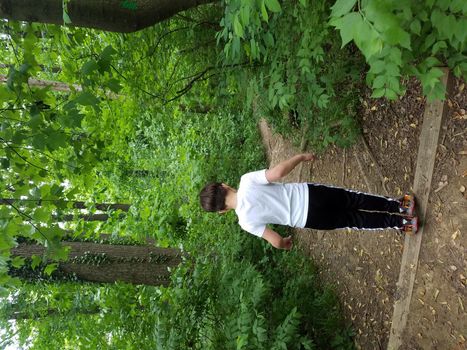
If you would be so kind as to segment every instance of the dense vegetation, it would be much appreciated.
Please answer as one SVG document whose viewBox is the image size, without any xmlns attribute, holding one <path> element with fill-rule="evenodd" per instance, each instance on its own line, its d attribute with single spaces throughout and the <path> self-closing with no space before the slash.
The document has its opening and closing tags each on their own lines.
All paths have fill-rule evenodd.
<svg viewBox="0 0 467 350">
<path fill-rule="evenodd" d="M 267 117 L 275 129 L 298 141 L 304 136 L 317 151 L 331 144 L 348 145 L 358 137 L 356 118 L 361 77 L 365 75 L 376 96 L 394 98 L 403 93 L 402 80 L 412 75 L 419 77 L 428 96 L 439 96 L 439 65 L 447 63 L 457 75 L 465 74 L 465 5 L 458 1 L 394 2 L 319 1 L 229 0 L 222 4 L 203 5 L 153 27 L 127 35 L 68 27 L 7 21 L 2 26 L 2 70 L 0 132 L 1 197 L 0 216 L 0 282 L 2 297 L 2 347 L 12 341 L 34 349 L 82 348 L 177 349 L 345 349 L 353 347 L 349 328 L 343 323 L 336 298 L 331 289 L 320 285 L 314 267 L 299 251 L 279 252 L 240 230 L 233 215 L 220 216 L 201 213 L 196 194 L 206 181 L 217 179 L 237 186 L 240 174 L 266 166 L 257 126 L 258 117 Z M 172 283 L 169 287 L 136 286 L 119 282 L 109 285 L 94 284 L 62 274 L 69 251 L 63 241 L 91 241 L 118 244 L 144 244 L 147 238 L 155 239 L 159 246 L 180 248 L 184 261 L 172 274 Z M 14 247 L 23 242 L 39 242 L 48 248 L 46 255 L 26 258 L 14 253 Z M 98 203 L 130 203 L 129 212 L 108 209 L 105 221 L 88 221 L 91 215 L 103 212 Z M 81 263 L 101 265 L 105 259 L 94 256 Z M 450 22 L 449 30 L 438 21 Z M 85 210 L 75 205 L 84 201 Z M 112 236 L 103 240 L 104 233 Z"/>
</svg>

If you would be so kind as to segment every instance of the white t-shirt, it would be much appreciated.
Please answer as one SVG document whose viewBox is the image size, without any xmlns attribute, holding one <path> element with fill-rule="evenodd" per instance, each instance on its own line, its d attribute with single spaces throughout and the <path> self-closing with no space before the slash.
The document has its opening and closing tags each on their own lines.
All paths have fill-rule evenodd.
<svg viewBox="0 0 467 350">
<path fill-rule="evenodd" d="M 277 224 L 303 228 L 306 223 L 308 212 L 308 188 L 306 183 L 269 183 L 266 177 L 266 169 L 245 174 L 241 177 L 240 184 L 237 193 L 237 205 L 235 211 L 238 217 L 240 226 L 246 231 L 260 237 L 262 236 L 267 224 Z"/>
</svg>

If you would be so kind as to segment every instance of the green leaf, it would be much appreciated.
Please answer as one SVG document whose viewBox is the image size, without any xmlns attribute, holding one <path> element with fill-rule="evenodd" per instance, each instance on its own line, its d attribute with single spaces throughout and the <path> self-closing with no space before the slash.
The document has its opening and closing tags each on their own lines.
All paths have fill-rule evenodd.
<svg viewBox="0 0 467 350">
<path fill-rule="evenodd" d="M 258 57 L 256 47 L 256 42 L 252 37 L 250 40 L 250 54 L 253 59 L 256 59 Z"/>
<path fill-rule="evenodd" d="M 244 26 L 248 26 L 250 22 L 250 7 L 244 6 L 243 6 L 240 11 L 240 15 L 241 17 L 242 23 Z"/>
<path fill-rule="evenodd" d="M 58 265 L 57 263 L 51 263 L 53 264 L 49 264 L 45 267 L 44 272 L 46 274 L 50 276 L 53 272 L 57 269 Z"/>
<path fill-rule="evenodd" d="M 106 46 L 100 55 L 100 58 L 106 60 L 111 60 L 111 57 L 117 53 L 117 52 L 111 45 L 107 45 L 109 46 Z"/>
<path fill-rule="evenodd" d="M 7 85 L 3 84 L 1 85 L 0 86 L 0 100 L 3 101 L 7 101 L 11 99 L 14 99 L 16 95 L 15 94 L 11 89 L 9 89 Z"/>
<path fill-rule="evenodd" d="M 50 210 L 46 208 L 42 207 L 37 207 L 32 216 L 36 222 L 45 222 L 49 221 L 51 217 Z"/>
<path fill-rule="evenodd" d="M 435 32 L 433 32 L 426 36 L 421 48 L 424 52 L 426 50 L 434 44 L 437 38 L 437 36 Z"/>
<path fill-rule="evenodd" d="M 360 13 L 352 12 L 336 20 L 333 20 L 329 23 L 339 29 L 342 40 L 342 48 L 349 42 L 354 39 L 356 28 L 360 26 L 363 22 L 363 19 Z"/>
<path fill-rule="evenodd" d="M 19 129 L 13 134 L 12 139 L 11 141 L 15 144 L 19 145 L 23 143 L 21 142 L 26 139 L 27 135 L 24 129 Z"/>
<path fill-rule="evenodd" d="M 467 12 L 467 4 L 465 0 L 452 0 L 450 1 L 449 2 L 449 8 L 452 13 L 460 12 L 461 13 L 463 12 L 465 15 Z"/>
<path fill-rule="evenodd" d="M 86 75 L 90 75 L 93 72 L 99 68 L 99 66 L 97 62 L 93 59 L 91 59 L 84 64 L 81 69 L 82 74 Z"/>
<path fill-rule="evenodd" d="M 419 35 L 420 35 L 421 27 L 420 21 L 417 19 L 413 19 L 410 25 L 410 29 L 412 33 Z"/>
<path fill-rule="evenodd" d="M 38 266 L 40 265 L 42 261 L 41 257 L 34 255 L 32 255 L 31 258 L 31 267 L 33 270 Z"/>
<path fill-rule="evenodd" d="M 266 7 L 272 12 L 277 12 L 275 13 L 281 12 L 281 6 L 278 0 L 264 0 Z"/>
<path fill-rule="evenodd" d="M 265 6 L 265 0 L 262 0 L 261 3 L 261 11 L 263 19 L 266 22 L 268 22 L 269 16 L 268 18 L 268 13 Z"/>
<path fill-rule="evenodd" d="M 234 26 L 234 31 L 236 35 L 242 38 L 243 38 L 244 34 L 243 26 L 241 24 L 237 15 L 236 17 L 235 15 L 233 24 Z"/>
<path fill-rule="evenodd" d="M 50 193 L 53 197 L 54 199 L 62 197 L 63 193 L 63 187 L 56 184 L 53 184 L 50 189 Z"/>
<path fill-rule="evenodd" d="M 446 88 L 441 82 L 436 83 L 432 88 L 425 89 L 424 87 L 424 92 L 427 96 L 427 100 L 431 102 L 437 100 L 445 100 Z"/>
<path fill-rule="evenodd" d="M 425 73 L 420 76 L 420 80 L 424 89 L 432 88 L 441 81 L 440 80 L 440 79 L 444 74 L 442 70 L 436 67 L 434 67 L 430 69 Z"/>
<path fill-rule="evenodd" d="M 68 128 L 79 128 L 81 125 L 84 115 L 79 112 L 76 108 L 72 108 L 66 111 L 68 112 L 65 114 L 60 115 L 57 120 L 61 126 Z"/>
<path fill-rule="evenodd" d="M 49 257 L 54 260 L 61 261 L 66 261 L 68 258 L 68 253 L 71 248 L 69 246 L 65 246 L 59 245 L 61 244 L 57 242 L 53 242 L 49 247 L 48 254 Z"/>
<path fill-rule="evenodd" d="M 332 11 L 331 12 L 331 17 L 339 17 L 347 13 L 355 6 L 356 2 L 356 0 L 337 0 L 335 4 L 331 7 Z"/>
<path fill-rule="evenodd" d="M 427 57 L 422 63 L 421 66 L 427 67 L 439 66 L 443 64 L 435 57 L 429 56 L 431 57 Z"/>
<path fill-rule="evenodd" d="M 432 54 L 434 55 L 438 53 L 438 51 L 445 49 L 449 48 L 448 47 L 445 41 L 437 41 L 432 47 Z"/>
<path fill-rule="evenodd" d="M 34 114 L 36 115 L 31 115 L 31 117 L 28 123 L 29 127 L 34 130 L 40 129 L 39 128 L 42 123 L 43 123 L 43 119 L 41 115 L 39 114 Z"/>
<path fill-rule="evenodd" d="M 236 349 L 239 350 L 243 349 L 243 347 L 247 344 L 248 340 L 248 335 L 246 334 L 241 334 L 243 335 L 239 335 L 236 340 L 237 345 Z"/>
<path fill-rule="evenodd" d="M 390 89 L 386 89 L 385 96 L 390 100 L 396 100 L 398 96 L 397 96 L 396 92 Z"/>
<path fill-rule="evenodd" d="M 384 71 L 385 69 L 386 64 L 385 63 L 383 60 L 377 60 L 373 62 L 371 62 L 370 67 L 371 67 L 370 70 L 371 73 L 378 74 Z"/>
<path fill-rule="evenodd" d="M 8 169 L 10 166 L 10 160 L 7 158 L 1 158 L 0 160 L 0 164 L 2 169 Z"/>
<path fill-rule="evenodd" d="M 57 149 L 66 147 L 67 145 L 68 139 L 67 135 L 62 132 L 48 129 L 46 143 L 47 148 L 51 151 L 57 150 Z"/>
<path fill-rule="evenodd" d="M 240 41 L 239 37 L 234 37 L 232 40 L 232 56 L 233 58 L 237 58 L 240 52 Z"/>
<path fill-rule="evenodd" d="M 111 78 L 106 84 L 109 89 L 113 92 L 117 94 L 121 91 L 122 87 L 120 84 L 119 80 L 115 79 L 116 78 Z"/>
<path fill-rule="evenodd" d="M 68 24 L 72 23 L 72 22 L 69 16 L 65 10 L 63 10 L 63 18 L 64 24 Z"/>
<path fill-rule="evenodd" d="M 385 90 L 387 89 L 383 88 L 379 88 L 374 90 L 371 96 L 373 98 L 379 98 L 385 95 Z"/>
<path fill-rule="evenodd" d="M 394 76 L 398 77 L 400 76 L 400 72 L 399 68 L 396 64 L 392 62 L 388 62 L 386 65 L 386 74 L 390 76 Z"/>
<path fill-rule="evenodd" d="M 15 246 L 16 246 L 16 242 L 12 236 L 13 235 L 6 233 L 8 232 L 3 232 L 0 236 L 0 251 L 3 250 L 7 250 Z M 16 230 L 15 227 L 12 228 L 13 233 L 15 233 L 20 230 L 19 229 L 18 225 L 17 225 L 12 222 L 10 222 L 8 226 L 9 231 L 10 230 L 10 226 L 16 226 Z"/>
<path fill-rule="evenodd" d="M 380 53 L 382 49 L 383 44 L 381 40 L 377 31 L 370 26 L 367 22 L 362 20 L 357 23 L 354 29 L 354 39 L 357 46 L 362 52 L 367 60 L 368 60 L 376 54 Z"/>
<path fill-rule="evenodd" d="M 386 77 L 383 75 L 379 75 L 381 76 L 377 76 L 374 80 L 372 86 L 373 89 L 377 89 L 382 88 L 385 86 L 386 81 Z"/>
<path fill-rule="evenodd" d="M 436 6 L 442 10 L 442 11 L 446 12 L 448 9 L 450 4 L 449 4 L 452 0 L 447 1 L 445 0 L 437 0 L 436 2 Z"/>
<path fill-rule="evenodd" d="M 110 44 L 101 53 L 97 62 L 99 72 L 102 73 L 107 72 L 105 71 L 110 72 L 111 66 L 112 56 L 117 53 Z"/>
<path fill-rule="evenodd" d="M 11 261 L 12 266 L 16 268 L 19 268 L 24 265 L 25 261 L 25 258 L 17 256 L 15 256 Z"/>
<path fill-rule="evenodd" d="M 401 46 L 410 50 L 411 49 L 410 42 L 410 35 L 400 27 L 398 26 L 393 26 L 389 28 L 388 28 L 383 35 L 386 40 L 387 40 L 389 44 L 394 45 L 400 44 Z"/>
<path fill-rule="evenodd" d="M 94 95 L 88 91 L 85 91 L 81 93 L 74 99 L 74 102 L 85 106 L 97 106 L 99 102 L 99 99 Z"/>
<path fill-rule="evenodd" d="M 46 147 L 47 142 L 46 137 L 45 135 L 41 134 L 37 134 L 32 137 L 31 142 L 33 147 L 40 150 L 44 150 Z"/>
<path fill-rule="evenodd" d="M 31 65 L 27 63 L 21 65 L 18 71 L 22 74 L 27 74 L 29 69 L 31 68 Z"/>
<path fill-rule="evenodd" d="M 140 215 L 142 219 L 143 220 L 147 220 L 151 214 L 151 208 L 147 206 L 145 207 L 141 210 Z"/>
<path fill-rule="evenodd" d="M 434 27 L 438 30 L 439 34 L 439 39 L 443 39 L 447 38 L 447 39 L 451 40 L 457 28 L 457 21 L 453 15 L 447 15 L 441 11 L 437 8 L 432 11 L 431 17 L 431 21 Z"/>
</svg>

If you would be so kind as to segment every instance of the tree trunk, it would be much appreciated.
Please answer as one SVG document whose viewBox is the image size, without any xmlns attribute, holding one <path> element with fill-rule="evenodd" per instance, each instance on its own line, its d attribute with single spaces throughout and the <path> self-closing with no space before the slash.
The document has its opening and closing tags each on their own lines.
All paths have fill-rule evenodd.
<svg viewBox="0 0 467 350">
<path fill-rule="evenodd" d="M 65 316 L 70 314 L 70 310 L 62 311 L 62 310 L 50 308 L 41 310 L 34 308 L 29 308 L 28 310 L 24 310 L 21 306 L 15 305 L 10 305 L 8 312 L 6 312 L 8 320 L 39 320 L 39 319 L 51 316 Z M 86 308 L 81 308 L 72 310 L 72 312 L 76 314 L 80 314 L 91 315 L 99 313 L 102 310 L 96 305 L 91 305 Z"/>
<path fill-rule="evenodd" d="M 113 203 L 114 204 L 104 203 L 97 203 L 92 205 L 98 210 L 104 211 L 113 210 L 120 210 L 125 212 L 129 212 L 130 204 Z M 30 200 L 14 198 L 0 198 L 0 205 L 10 205 L 16 202 L 35 202 L 36 206 L 40 206 L 44 200 L 40 199 L 34 200 Z M 72 208 L 77 209 L 87 209 L 85 202 L 81 201 L 72 201 Z M 68 206 L 69 201 L 61 200 L 50 200 L 57 206 L 63 205 Z"/>
<path fill-rule="evenodd" d="M 61 82 L 46 80 L 41 80 L 32 78 L 28 78 L 28 85 L 32 87 L 36 87 L 43 88 L 50 86 L 52 90 L 56 91 L 65 92 L 71 92 L 72 90 L 69 84 Z M 76 84 L 70 84 L 72 85 L 74 90 L 79 92 L 83 90 L 81 86 Z M 0 75 L 0 82 L 7 82 L 8 78 L 8 76 L 4 75 Z"/>
<path fill-rule="evenodd" d="M 71 93 L 73 91 L 81 92 L 83 89 L 81 85 L 75 84 L 70 84 L 57 81 L 46 80 L 42 79 L 28 78 L 28 85 L 31 87 L 45 88 L 48 87 L 55 91 Z M 104 91 L 106 96 L 111 99 L 116 99 L 122 96 L 111 91 Z M 9 76 L 0 74 L 0 82 L 7 82 Z"/>
<path fill-rule="evenodd" d="M 179 250 L 170 248 L 162 248 L 150 246 L 116 245 L 83 242 L 62 242 L 63 245 L 69 247 L 68 260 L 64 262 L 60 262 L 58 271 L 70 275 L 74 275 L 83 281 L 102 283 L 113 283 L 120 281 L 133 284 L 150 285 L 168 285 L 170 278 L 168 267 L 175 268 L 181 261 L 181 254 Z M 30 259 L 33 255 L 43 256 L 45 252 L 44 246 L 35 244 L 21 243 L 10 251 L 12 255 Z"/>
<path fill-rule="evenodd" d="M 62 222 L 68 222 L 73 221 L 77 219 L 81 219 L 85 221 L 106 221 L 110 218 L 108 214 L 82 214 L 78 215 L 70 214 L 65 214 L 63 215 L 54 215 L 52 216 L 55 221 Z M 124 218 L 124 214 L 120 214 L 117 218 L 122 219 Z"/>
<path fill-rule="evenodd" d="M 39 66 L 42 70 L 43 71 L 50 71 L 54 73 L 58 73 L 61 72 L 61 68 L 59 67 L 47 67 L 44 65 L 39 65 Z M 0 68 L 9 68 L 13 65 L 10 64 L 0 63 Z"/>
<path fill-rule="evenodd" d="M 169 18 L 182 11 L 195 7 L 199 5 L 216 1 L 215 0 L 95 0 L 70 0 L 67 5 L 67 11 L 73 26 L 92 28 L 115 32 L 134 32 L 150 26 Z M 0 0 L 0 18 L 31 22 L 51 23 L 60 25 L 64 24 L 63 17 L 62 0 Z"/>
<path fill-rule="evenodd" d="M 119 244 L 117 243 L 112 243 L 111 240 L 118 240 L 118 236 L 117 238 L 110 233 L 100 233 L 95 236 L 84 231 L 79 234 L 72 230 L 65 230 L 65 234 L 62 238 L 63 241 L 67 241 L 69 240 L 76 241 L 74 240 L 81 241 L 86 238 L 90 239 L 88 238 L 94 239 L 98 241 L 102 244 Z M 144 240 L 140 239 L 135 241 L 136 245 L 146 245 L 153 246 L 156 244 L 156 240 L 151 237 L 146 237 Z M 121 237 L 123 241 L 126 238 Z"/>
</svg>

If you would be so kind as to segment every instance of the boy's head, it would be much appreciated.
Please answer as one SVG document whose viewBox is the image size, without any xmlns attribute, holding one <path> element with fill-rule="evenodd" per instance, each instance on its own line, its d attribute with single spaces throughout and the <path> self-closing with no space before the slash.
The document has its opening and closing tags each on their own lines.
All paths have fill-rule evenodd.
<svg viewBox="0 0 467 350">
<path fill-rule="evenodd" d="M 201 190 L 200 195 L 200 202 L 203 209 L 209 212 L 218 212 L 222 211 L 226 209 L 226 203 L 225 203 L 228 187 L 221 183 L 209 183 Z"/>
</svg>

